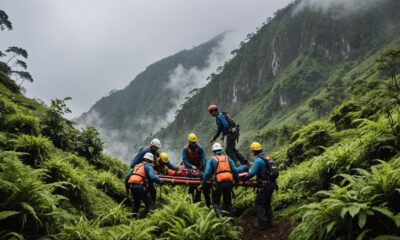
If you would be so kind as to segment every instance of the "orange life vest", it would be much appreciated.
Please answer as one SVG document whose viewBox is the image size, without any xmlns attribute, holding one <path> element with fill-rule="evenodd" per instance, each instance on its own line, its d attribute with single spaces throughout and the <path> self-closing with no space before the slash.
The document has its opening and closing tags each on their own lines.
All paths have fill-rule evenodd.
<svg viewBox="0 0 400 240">
<path fill-rule="evenodd" d="M 228 156 L 214 156 L 213 158 L 217 163 L 217 167 L 215 173 L 215 178 L 217 182 L 229 182 L 233 181 L 233 176 L 231 168 L 229 163 L 229 159 Z"/>
<path fill-rule="evenodd" d="M 144 184 L 146 179 L 147 179 L 147 175 L 145 171 L 145 164 L 141 163 L 139 164 L 137 164 L 132 172 L 132 173 L 128 181 L 129 184 L 137 184 L 142 185 Z"/>
<path fill-rule="evenodd" d="M 187 151 L 187 157 L 190 164 L 194 165 L 198 168 L 202 170 L 204 168 L 201 157 L 200 151 L 198 146 L 196 144 L 196 148 L 193 150 L 191 149 L 189 143 L 186 147 Z"/>
</svg>

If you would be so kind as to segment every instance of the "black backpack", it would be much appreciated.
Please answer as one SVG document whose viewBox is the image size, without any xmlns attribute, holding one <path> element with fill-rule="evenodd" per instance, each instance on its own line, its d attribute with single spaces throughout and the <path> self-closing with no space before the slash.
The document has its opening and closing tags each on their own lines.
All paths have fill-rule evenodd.
<svg viewBox="0 0 400 240">
<path fill-rule="evenodd" d="M 264 159 L 264 160 L 269 168 L 269 174 L 268 179 L 274 182 L 276 181 L 279 176 L 279 169 L 275 161 L 270 158 L 269 156 L 265 156 L 259 155 L 260 158 Z"/>
<path fill-rule="evenodd" d="M 227 119 L 229 126 L 229 128 L 233 128 L 237 126 L 237 123 L 236 123 L 231 115 L 225 112 L 222 112 L 222 113 L 225 118 L 226 119 Z"/>
</svg>

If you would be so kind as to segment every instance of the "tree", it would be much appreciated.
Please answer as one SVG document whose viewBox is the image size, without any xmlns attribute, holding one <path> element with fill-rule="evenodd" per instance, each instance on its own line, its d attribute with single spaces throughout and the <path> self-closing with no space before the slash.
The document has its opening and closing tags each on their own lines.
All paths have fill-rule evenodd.
<svg viewBox="0 0 400 240">
<path fill-rule="evenodd" d="M 20 84 L 18 85 L 21 86 L 23 82 L 27 80 L 28 81 L 32 83 L 33 81 L 33 79 L 30 73 L 25 71 L 12 71 L 12 75 L 13 74 L 17 77 L 13 80 L 16 81 L 20 79 L 22 80 Z"/>
<path fill-rule="evenodd" d="M 386 49 L 382 54 L 377 60 L 378 65 L 378 69 L 391 77 L 392 84 L 399 92 L 400 90 L 400 85 L 398 84 L 396 75 L 400 70 L 400 49 Z"/>
<path fill-rule="evenodd" d="M 7 64 L 13 59 L 18 56 L 21 56 L 25 58 L 26 59 L 28 58 L 28 54 L 26 50 L 22 48 L 14 46 L 13 47 L 9 47 L 6 51 L 8 53 L 13 53 L 13 55 L 7 62 Z"/>
<path fill-rule="evenodd" d="M 11 30 L 12 30 L 12 23 L 8 20 L 8 16 L 4 11 L 0 10 L 0 30 L 3 31 L 6 29 Z"/>
</svg>

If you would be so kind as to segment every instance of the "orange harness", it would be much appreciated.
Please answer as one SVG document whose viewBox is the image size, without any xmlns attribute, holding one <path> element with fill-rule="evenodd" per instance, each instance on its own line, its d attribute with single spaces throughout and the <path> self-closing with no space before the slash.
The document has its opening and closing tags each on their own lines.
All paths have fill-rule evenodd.
<svg viewBox="0 0 400 240">
<path fill-rule="evenodd" d="M 231 168 L 229 162 L 229 158 L 226 156 L 214 156 L 213 159 L 217 162 L 217 166 L 215 174 L 215 180 L 218 182 L 232 182 L 233 180 L 233 176 Z"/>
<path fill-rule="evenodd" d="M 142 185 L 144 184 L 146 179 L 147 179 L 147 175 L 144 168 L 145 164 L 141 163 L 137 165 L 136 165 L 128 181 L 129 184 L 135 184 Z"/>
</svg>

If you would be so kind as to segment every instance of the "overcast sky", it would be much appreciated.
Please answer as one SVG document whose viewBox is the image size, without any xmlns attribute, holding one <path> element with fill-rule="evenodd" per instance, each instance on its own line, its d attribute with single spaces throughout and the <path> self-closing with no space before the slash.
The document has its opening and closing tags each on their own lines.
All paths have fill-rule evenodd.
<svg viewBox="0 0 400 240">
<path fill-rule="evenodd" d="M 34 84 L 24 83 L 28 96 L 38 98 L 48 103 L 50 99 L 69 96 L 74 99 L 68 103 L 73 112 L 70 117 L 77 116 L 86 111 L 100 98 L 112 90 L 123 88 L 150 64 L 179 51 L 202 43 L 225 30 L 234 30 L 235 46 L 258 27 L 278 9 L 288 4 L 291 0 L 124 0 L 0 0 L 0 9 L 6 11 L 12 21 L 14 30 L 0 32 L 0 50 L 10 46 L 19 46 L 28 50 L 29 56 L 28 63 L 29 69 L 35 80 Z"/>
</svg>

